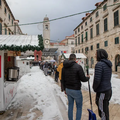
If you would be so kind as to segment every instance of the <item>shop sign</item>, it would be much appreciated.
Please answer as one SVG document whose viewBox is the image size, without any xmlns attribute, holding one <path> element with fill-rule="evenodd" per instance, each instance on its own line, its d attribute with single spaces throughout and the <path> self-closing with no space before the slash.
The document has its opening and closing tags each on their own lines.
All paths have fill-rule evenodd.
<svg viewBox="0 0 120 120">
<path fill-rule="evenodd" d="M 21 56 L 21 52 L 19 51 L 8 51 L 7 56 Z"/>
</svg>

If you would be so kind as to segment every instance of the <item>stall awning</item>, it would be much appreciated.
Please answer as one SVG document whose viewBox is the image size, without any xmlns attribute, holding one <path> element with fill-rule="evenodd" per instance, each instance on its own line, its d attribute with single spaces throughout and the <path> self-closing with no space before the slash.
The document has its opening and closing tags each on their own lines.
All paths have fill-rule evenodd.
<svg viewBox="0 0 120 120">
<path fill-rule="evenodd" d="M 52 56 L 56 55 L 56 50 L 57 52 L 58 48 L 44 48 L 42 52 L 42 56 Z"/>
<path fill-rule="evenodd" d="M 82 53 L 74 53 L 76 56 L 76 58 L 88 58 Z M 71 53 L 67 53 L 65 54 L 64 52 L 64 56 L 67 58 L 69 58 L 70 54 Z"/>
<path fill-rule="evenodd" d="M 35 48 L 37 49 L 38 47 L 41 51 L 44 47 L 42 46 L 43 44 L 43 40 L 42 35 L 37 36 L 39 35 L 0 35 L 0 50 L 14 50 L 18 51 L 19 48 L 21 52 L 22 51 L 21 49 L 23 49 L 23 51 L 26 51 L 27 49 L 29 50 L 33 50 L 33 52 Z M 41 47 L 40 45 L 41 42 Z"/>
</svg>

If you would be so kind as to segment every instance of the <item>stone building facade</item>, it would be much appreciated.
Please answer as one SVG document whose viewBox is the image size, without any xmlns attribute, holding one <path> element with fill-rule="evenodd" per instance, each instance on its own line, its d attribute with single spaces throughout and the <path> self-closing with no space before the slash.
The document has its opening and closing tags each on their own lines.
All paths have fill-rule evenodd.
<svg viewBox="0 0 120 120">
<path fill-rule="evenodd" d="M 87 65 L 88 63 L 90 68 L 94 68 L 96 61 L 95 56 L 96 50 L 101 48 L 106 50 L 108 52 L 109 56 L 109 60 L 111 60 L 113 65 L 112 69 L 114 70 L 112 71 L 117 71 L 118 66 L 120 66 L 120 26 L 120 0 L 105 0 L 101 2 L 95 4 L 96 8 L 94 11 L 90 13 L 86 13 L 86 16 L 82 18 L 82 22 L 74 29 L 75 41 L 75 52 L 78 53 L 83 53 L 87 56 L 86 63 Z M 115 5 L 112 4 L 116 4 L 117 5 Z"/>
<path fill-rule="evenodd" d="M 19 34 L 23 34 L 18 24 L 19 20 L 15 20 L 15 18 L 11 10 L 6 1 L 7 0 L 0 0 L 0 35 L 6 35 Z"/>
</svg>

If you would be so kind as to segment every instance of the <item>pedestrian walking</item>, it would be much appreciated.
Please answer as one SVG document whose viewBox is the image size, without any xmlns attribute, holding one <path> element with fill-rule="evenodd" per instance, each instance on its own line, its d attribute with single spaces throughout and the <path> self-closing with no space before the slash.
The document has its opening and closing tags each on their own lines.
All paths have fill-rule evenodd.
<svg viewBox="0 0 120 120">
<path fill-rule="evenodd" d="M 58 82 L 59 72 L 57 70 L 58 67 L 56 62 L 54 69 L 55 77 L 55 81 Z"/>
<path fill-rule="evenodd" d="M 59 62 L 61 62 L 58 67 L 57 70 L 59 73 L 59 78 L 61 86 L 61 90 L 63 93 L 63 86 L 61 81 L 62 77 L 61 78 L 62 74 L 63 62 L 65 60 L 61 59 L 61 61 Z"/>
<path fill-rule="evenodd" d="M 74 54 L 70 54 L 69 59 L 70 60 L 66 60 L 63 62 L 62 77 L 62 82 L 64 90 L 67 95 L 68 99 L 68 116 L 69 120 L 73 120 L 73 115 L 74 99 L 76 103 L 77 114 L 76 112 L 76 120 L 81 120 L 82 108 L 82 103 L 83 99 L 81 89 L 81 81 L 83 82 L 87 82 L 91 76 L 87 75 L 87 77 L 86 77 L 84 72 L 82 66 L 76 63 L 76 55 Z"/>
<path fill-rule="evenodd" d="M 111 98 L 112 94 L 111 80 L 112 70 L 112 64 L 110 60 L 108 60 L 108 56 L 107 52 L 103 49 L 100 49 L 96 51 L 96 56 L 97 64 L 95 66 L 95 71 L 93 84 L 93 88 L 96 93 L 96 103 L 98 107 L 99 117 L 100 115 L 101 120 L 109 120 L 109 102 Z"/>
<path fill-rule="evenodd" d="M 48 64 L 47 60 L 44 64 L 43 69 L 44 67 L 44 73 L 47 77 L 48 73 Z"/>
</svg>

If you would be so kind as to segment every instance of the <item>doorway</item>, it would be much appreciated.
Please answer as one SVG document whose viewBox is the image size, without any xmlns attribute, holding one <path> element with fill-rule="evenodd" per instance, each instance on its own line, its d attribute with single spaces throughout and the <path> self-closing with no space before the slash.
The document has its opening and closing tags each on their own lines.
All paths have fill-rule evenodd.
<svg viewBox="0 0 120 120">
<path fill-rule="evenodd" d="M 117 67 L 120 66 L 120 55 L 116 55 L 115 60 L 115 70 L 117 73 Z"/>
</svg>

